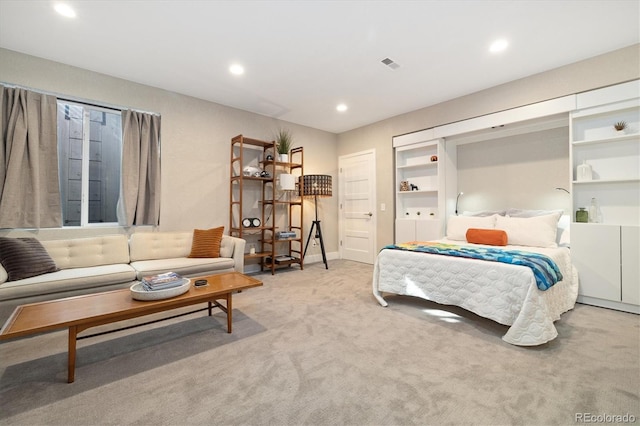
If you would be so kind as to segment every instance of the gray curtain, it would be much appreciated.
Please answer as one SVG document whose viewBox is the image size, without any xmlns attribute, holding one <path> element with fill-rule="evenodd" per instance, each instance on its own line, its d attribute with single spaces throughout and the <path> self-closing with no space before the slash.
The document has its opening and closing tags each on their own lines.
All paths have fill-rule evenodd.
<svg viewBox="0 0 640 426">
<path fill-rule="evenodd" d="M 1 137 L 0 156 L 0 228 L 41 228 L 62 226 L 62 216 L 58 172 L 57 131 L 57 100 L 55 96 L 46 95 L 19 88 L 10 88 L 0 84 L 0 133 Z"/>
<path fill-rule="evenodd" d="M 160 191 L 161 187 L 160 164 L 160 116 L 128 110 L 124 110 L 122 114 L 123 140 L 121 190 L 118 208 L 118 218 L 119 224 L 124 226 L 141 225 L 158 225 L 160 214 Z"/>
</svg>

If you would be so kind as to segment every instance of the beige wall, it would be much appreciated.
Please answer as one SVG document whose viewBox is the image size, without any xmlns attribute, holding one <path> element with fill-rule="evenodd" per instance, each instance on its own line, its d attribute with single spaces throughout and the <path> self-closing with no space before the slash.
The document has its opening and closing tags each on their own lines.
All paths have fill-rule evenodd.
<svg viewBox="0 0 640 426">
<path fill-rule="evenodd" d="M 338 155 L 345 155 L 368 149 L 375 149 L 377 154 L 378 187 L 377 192 L 378 222 L 377 241 L 378 249 L 393 242 L 394 226 L 394 211 L 387 206 L 394 206 L 394 190 L 392 137 L 517 107 L 640 78 L 640 44 L 622 49 L 546 72 L 534 75 L 472 94 L 381 121 L 364 127 L 340 134 L 338 138 Z M 381 203 L 386 204 L 387 208 L 383 213 L 379 208 Z"/>
<path fill-rule="evenodd" d="M 293 124 L 167 91 L 7 50 L 0 48 L 0 81 L 88 100 L 160 113 L 162 117 L 162 197 L 160 230 L 166 231 L 205 228 L 229 224 L 229 171 L 230 139 L 239 134 L 260 139 L 272 139 L 275 131 L 280 126 L 290 129 L 294 137 L 294 146 L 304 146 L 305 173 L 332 174 L 337 180 L 337 135 Z M 327 223 L 323 230 L 327 251 L 337 252 L 337 198 L 323 200 L 324 218 Z M 63 238 L 69 235 L 93 235 L 108 232 L 125 232 L 120 229 L 101 228 L 92 230 L 43 230 L 30 232 L 45 238 Z M 307 203 L 305 226 L 310 226 L 313 219 L 312 205 Z"/>
<path fill-rule="evenodd" d="M 526 209 L 543 209 L 547 210 L 564 209 L 566 214 L 571 213 L 571 198 L 566 192 L 555 190 L 558 187 L 570 189 L 569 144 L 569 130 L 567 126 L 541 131 L 532 131 L 527 133 L 461 145 L 457 146 L 457 189 L 465 194 L 459 199 L 459 211 L 499 210 L 511 207 Z"/>
</svg>

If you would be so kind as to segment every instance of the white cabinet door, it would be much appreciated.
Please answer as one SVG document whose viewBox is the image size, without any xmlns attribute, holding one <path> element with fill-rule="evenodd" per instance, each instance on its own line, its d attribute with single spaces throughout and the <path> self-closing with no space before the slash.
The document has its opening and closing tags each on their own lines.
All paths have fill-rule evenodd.
<svg viewBox="0 0 640 426">
<path fill-rule="evenodd" d="M 397 219 L 396 224 L 395 243 L 397 244 L 416 240 L 415 227 L 415 220 L 411 219 Z"/>
<path fill-rule="evenodd" d="M 622 274 L 622 301 L 631 304 L 640 305 L 640 227 L 636 226 L 621 226 Z"/>
<path fill-rule="evenodd" d="M 397 219 L 396 222 L 395 244 L 413 241 L 430 241 L 443 238 L 441 221 L 434 219 L 414 220 L 416 219 Z"/>
<path fill-rule="evenodd" d="M 431 241 L 437 239 L 442 238 L 441 231 L 441 223 L 439 220 L 431 219 L 425 220 L 415 220 L 415 240 L 420 241 Z"/>
<path fill-rule="evenodd" d="M 621 262 L 620 247 L 620 226 L 600 224 L 572 223 L 571 228 L 571 257 L 579 275 L 579 294 L 583 296 L 615 301 L 621 301 L 621 271 L 620 266 Z"/>
</svg>

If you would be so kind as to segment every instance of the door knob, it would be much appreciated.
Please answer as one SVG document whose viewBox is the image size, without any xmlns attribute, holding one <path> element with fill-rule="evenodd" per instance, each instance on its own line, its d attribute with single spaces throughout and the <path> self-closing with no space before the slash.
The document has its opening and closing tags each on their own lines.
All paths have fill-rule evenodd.
<svg viewBox="0 0 640 426">
<path fill-rule="evenodd" d="M 366 215 L 370 217 L 373 215 L 371 212 L 367 212 L 369 213 L 364 213 L 364 215 Z"/>
</svg>

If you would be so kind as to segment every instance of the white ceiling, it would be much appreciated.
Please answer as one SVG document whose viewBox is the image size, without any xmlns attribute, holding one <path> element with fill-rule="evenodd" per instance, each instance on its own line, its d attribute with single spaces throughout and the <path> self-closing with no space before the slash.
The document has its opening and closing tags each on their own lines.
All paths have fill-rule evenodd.
<svg viewBox="0 0 640 426">
<path fill-rule="evenodd" d="M 78 12 L 75 19 L 64 18 L 53 11 L 54 1 L 0 0 L 0 47 L 21 52 L 299 124 L 338 133 L 640 42 L 640 1 L 555 0 L 485 1 L 311 1 L 116 0 L 104 1 L 67 1 Z M 511 44 L 501 55 L 489 54 L 489 43 L 502 36 Z M 242 77 L 233 76 L 227 71 L 232 62 L 242 63 L 247 71 Z M 387 56 L 401 66 L 395 71 L 380 62 Z M 338 113 L 334 108 L 342 101 L 350 107 L 346 113 Z"/>
</svg>

